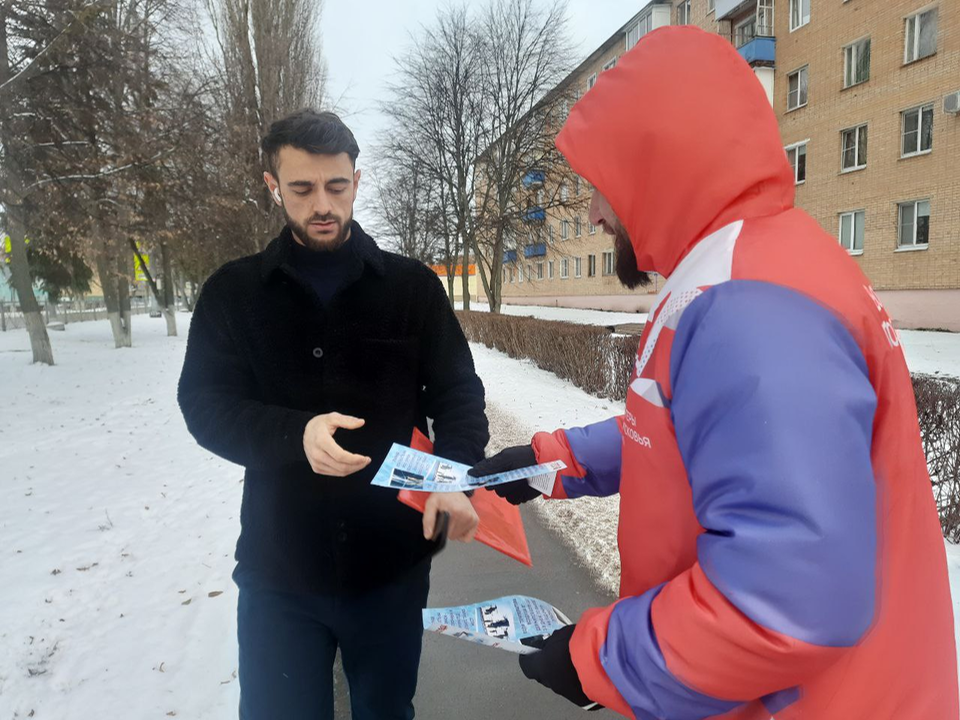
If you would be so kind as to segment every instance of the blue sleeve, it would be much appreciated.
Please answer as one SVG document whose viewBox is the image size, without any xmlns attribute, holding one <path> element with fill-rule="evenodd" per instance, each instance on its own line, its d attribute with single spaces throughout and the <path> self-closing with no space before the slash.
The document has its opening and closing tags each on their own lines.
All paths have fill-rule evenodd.
<svg viewBox="0 0 960 720">
<path fill-rule="evenodd" d="M 833 647 L 850 647 L 862 637 L 874 618 L 877 575 L 877 495 L 871 456 L 872 431 L 877 401 L 862 351 L 837 314 L 796 291 L 763 282 L 733 281 L 711 288 L 686 309 L 677 329 L 671 356 L 672 415 L 679 447 L 692 487 L 696 516 L 706 532 L 698 539 L 698 560 L 705 575 L 732 604 L 757 625 L 810 644 Z"/>
</svg>

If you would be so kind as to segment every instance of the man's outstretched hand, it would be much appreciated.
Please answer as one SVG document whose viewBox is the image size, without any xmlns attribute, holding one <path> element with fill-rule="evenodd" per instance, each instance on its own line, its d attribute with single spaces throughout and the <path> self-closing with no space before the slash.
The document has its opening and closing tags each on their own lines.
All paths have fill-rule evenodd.
<svg viewBox="0 0 960 720">
<path fill-rule="evenodd" d="M 366 422 L 362 419 L 335 413 L 315 416 L 307 425 L 304 432 L 303 441 L 304 452 L 314 472 L 318 474 L 335 477 L 345 477 L 363 469 L 372 462 L 370 458 L 349 452 L 340 447 L 333 438 L 338 429 L 353 430 L 361 428 Z"/>
<path fill-rule="evenodd" d="M 507 448 L 491 457 L 477 463 L 467 474 L 475 477 L 486 476 L 537 465 L 535 452 L 530 445 L 521 445 Z M 502 484 L 491 488 L 497 495 L 504 498 L 514 505 L 518 505 L 541 496 L 540 492 L 529 485 L 525 478 L 514 482 Z"/>
</svg>

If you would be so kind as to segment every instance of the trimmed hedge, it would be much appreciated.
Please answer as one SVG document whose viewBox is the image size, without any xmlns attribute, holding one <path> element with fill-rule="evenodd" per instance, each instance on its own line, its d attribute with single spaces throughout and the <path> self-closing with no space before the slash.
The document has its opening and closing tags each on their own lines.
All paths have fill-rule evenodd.
<svg viewBox="0 0 960 720">
<path fill-rule="evenodd" d="M 495 315 L 485 312 L 457 312 L 461 324 L 469 340 L 501 351 L 514 358 L 531 360 L 540 368 L 551 372 L 596 396 L 621 402 L 626 398 L 627 386 L 637 352 L 639 337 L 615 335 L 607 328 L 526 317 Z M 954 542 L 960 542 L 960 383 L 924 375 L 914 375 L 913 382 L 924 451 L 926 455 L 944 536 Z"/>
</svg>

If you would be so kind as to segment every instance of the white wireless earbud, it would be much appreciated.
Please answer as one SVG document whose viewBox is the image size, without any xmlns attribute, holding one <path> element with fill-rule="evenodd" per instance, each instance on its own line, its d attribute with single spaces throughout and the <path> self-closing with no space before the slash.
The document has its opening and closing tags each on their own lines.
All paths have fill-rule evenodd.
<svg viewBox="0 0 960 720">
<path fill-rule="evenodd" d="M 282 199 L 278 188 L 273 189 L 273 196 L 275 200 L 278 204 L 282 204 Z"/>
</svg>

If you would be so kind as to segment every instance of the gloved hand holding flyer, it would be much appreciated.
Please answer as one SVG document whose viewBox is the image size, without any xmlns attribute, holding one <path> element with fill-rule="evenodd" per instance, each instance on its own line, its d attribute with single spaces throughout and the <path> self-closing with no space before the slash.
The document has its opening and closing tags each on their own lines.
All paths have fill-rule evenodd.
<svg viewBox="0 0 960 720">
<path fill-rule="evenodd" d="M 428 608 L 423 610 L 423 623 L 425 630 L 464 639 L 468 641 L 521 654 L 530 654 L 538 651 L 539 641 L 572 622 L 565 615 L 548 603 L 528 596 L 514 595 L 469 605 L 443 608 Z"/>
<path fill-rule="evenodd" d="M 467 474 L 470 466 L 441 458 L 394 443 L 372 482 L 376 486 L 427 492 L 462 492 L 526 479 L 530 485 L 546 495 L 552 494 L 557 472 L 566 468 L 562 460 L 482 477 L 473 477 Z"/>
</svg>

